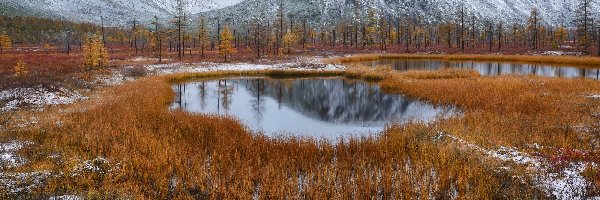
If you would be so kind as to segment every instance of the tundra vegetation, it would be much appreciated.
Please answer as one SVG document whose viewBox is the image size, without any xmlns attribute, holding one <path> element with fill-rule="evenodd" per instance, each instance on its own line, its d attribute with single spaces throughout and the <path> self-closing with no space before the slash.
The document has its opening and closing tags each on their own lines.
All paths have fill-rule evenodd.
<svg viewBox="0 0 600 200">
<path fill-rule="evenodd" d="M 525 152 L 537 153 L 554 161 L 558 170 L 564 161 L 596 161 L 595 134 L 577 132 L 576 124 L 598 125 L 598 118 L 592 115 L 600 107 L 600 102 L 583 95 L 600 92 L 598 81 L 579 79 L 574 80 L 531 77 L 481 77 L 472 71 L 460 70 L 393 72 L 384 69 L 373 69 L 372 75 L 358 76 L 350 70 L 346 72 L 249 71 L 243 72 L 213 72 L 197 74 L 184 74 L 142 78 L 130 84 L 104 89 L 100 98 L 66 107 L 69 112 L 58 114 L 60 124 L 40 124 L 25 130 L 16 130 L 11 135 L 37 144 L 23 152 L 32 162 L 15 171 L 45 170 L 50 172 L 49 181 L 33 193 L 43 196 L 53 194 L 78 194 L 93 198 L 115 198 L 120 197 L 143 198 L 278 198 L 287 197 L 310 198 L 359 198 L 380 197 L 395 198 L 419 196 L 429 198 L 543 198 L 547 197 L 529 177 L 530 171 L 516 164 L 513 171 L 500 170 L 504 164 L 441 134 L 455 136 L 482 147 L 492 149 L 502 146 L 516 147 Z M 173 111 L 167 108 L 173 97 L 171 83 L 202 78 L 220 78 L 229 76 L 265 76 L 269 77 L 344 76 L 351 78 L 368 78 L 378 75 L 379 84 L 389 92 L 405 94 L 438 103 L 457 105 L 464 110 L 465 114 L 428 125 L 417 123 L 389 126 L 381 135 L 348 139 L 337 143 L 308 138 L 270 137 L 251 133 L 235 119 Z M 596 167 L 589 166 L 589 188 L 596 188 Z M 535 149 L 529 144 L 540 144 L 544 149 Z M 599 127 L 588 127 L 594 132 Z"/>
<path fill-rule="evenodd" d="M 191 26 L 181 3 L 176 17 L 172 21 L 162 22 L 156 18 L 151 25 L 132 19 L 131 27 L 116 27 L 32 17 L 0 17 L 0 92 L 38 86 L 66 88 L 83 91 L 92 98 L 70 105 L 6 112 L 0 111 L 0 141 L 30 141 L 17 155 L 27 161 L 20 166 L 3 165 L 0 181 L 0 199 L 42 198 L 70 194 L 92 199 L 275 199 L 288 198 L 311 199 L 412 199 L 537 199 L 554 198 L 544 187 L 544 177 L 570 167 L 574 163 L 584 163 L 584 197 L 600 195 L 600 177 L 598 144 L 600 128 L 600 82 L 592 80 L 515 76 L 482 77 L 475 71 L 456 69 L 433 71 L 393 71 L 388 67 L 349 66 L 346 70 L 330 71 L 270 70 L 248 71 L 229 71 L 146 76 L 145 67 L 165 64 L 239 62 L 270 64 L 321 55 L 365 54 L 324 60 L 333 64 L 389 58 L 406 59 L 480 60 L 577 65 L 581 68 L 599 66 L 598 50 L 600 38 L 587 10 L 589 1 L 583 1 L 572 29 L 565 26 L 553 27 L 543 23 L 535 9 L 526 24 L 511 24 L 499 22 L 479 22 L 462 9 L 456 20 L 433 24 L 410 18 L 393 19 L 380 17 L 376 10 L 369 10 L 366 19 L 341 22 L 329 27 L 319 27 L 287 16 L 281 4 L 275 16 L 265 22 L 257 19 L 243 25 L 226 20 L 201 18 L 197 27 Z M 317 138 L 271 137 L 250 131 L 236 119 L 167 109 L 175 96 L 170 84 L 193 80 L 254 76 L 273 78 L 344 76 L 348 81 L 367 81 L 377 84 L 389 93 L 400 94 L 441 105 L 452 105 L 462 110 L 460 115 L 426 124 L 419 123 L 391 124 L 380 134 L 345 139 L 335 143 Z M 507 147 L 542 160 L 543 169 L 490 156 L 489 151 Z M 110 76 L 112 72 L 138 79 L 125 84 L 107 87 L 98 86 L 93 77 Z M 569 56 L 540 56 L 547 51 L 582 53 Z M 22 176 L 27 180 L 14 180 Z"/>
</svg>

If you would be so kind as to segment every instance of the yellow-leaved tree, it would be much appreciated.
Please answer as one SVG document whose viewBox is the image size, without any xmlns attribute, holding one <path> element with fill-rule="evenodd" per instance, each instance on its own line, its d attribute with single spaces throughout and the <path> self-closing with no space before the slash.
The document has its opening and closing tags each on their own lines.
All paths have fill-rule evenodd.
<svg viewBox="0 0 600 200">
<path fill-rule="evenodd" d="M 292 32 L 289 32 L 285 34 L 283 38 L 283 45 L 287 50 L 287 54 L 291 54 L 292 51 L 294 47 L 298 42 L 298 38 L 296 34 Z"/>
<path fill-rule="evenodd" d="M 107 51 L 102 41 L 101 37 L 96 35 L 92 35 L 94 36 L 86 37 L 83 48 L 84 58 L 84 66 L 86 70 L 92 70 L 99 69 L 105 67 L 109 65 L 109 56 Z"/>
<path fill-rule="evenodd" d="M 227 62 L 227 60 L 228 56 L 232 54 L 237 52 L 235 48 L 232 43 L 233 38 L 234 39 L 232 34 L 231 33 L 229 26 L 225 26 L 221 34 L 221 43 L 219 46 L 219 55 L 224 56 L 224 61 Z"/>
<path fill-rule="evenodd" d="M 11 40 L 9 36 L 3 33 L 4 34 L 0 34 L 0 52 L 4 51 L 4 50 L 12 47 L 12 45 Z"/>
<path fill-rule="evenodd" d="M 18 77 L 22 77 L 28 74 L 28 70 L 26 65 L 22 58 L 16 63 L 15 68 L 15 76 Z"/>
<path fill-rule="evenodd" d="M 556 44 L 554 46 L 558 47 L 564 43 L 566 40 L 567 42 L 568 34 L 569 34 L 567 28 L 563 26 L 560 26 L 555 32 Z"/>
</svg>

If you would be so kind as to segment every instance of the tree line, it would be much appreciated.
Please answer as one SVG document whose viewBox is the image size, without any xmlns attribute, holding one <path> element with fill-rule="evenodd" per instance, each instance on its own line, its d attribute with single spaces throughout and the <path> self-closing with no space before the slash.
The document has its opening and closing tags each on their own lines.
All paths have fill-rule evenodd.
<svg viewBox="0 0 600 200">
<path fill-rule="evenodd" d="M 80 49 L 86 35 L 93 33 L 101 34 L 104 45 L 128 45 L 138 53 L 155 54 L 161 61 L 164 53 L 175 53 L 179 59 L 194 53 L 199 53 L 203 58 L 207 50 L 221 50 L 220 55 L 227 57 L 236 52 L 244 50 L 253 52 L 256 58 L 271 55 L 291 54 L 297 50 L 317 47 L 364 50 L 425 51 L 438 47 L 461 51 L 473 50 L 495 52 L 516 48 L 533 50 L 556 49 L 567 46 L 577 48 L 586 54 L 596 53 L 600 57 L 600 20 L 596 20 L 592 17 L 595 11 L 591 10 L 591 0 L 579 0 L 576 12 L 576 18 L 569 24 L 553 25 L 545 21 L 536 9 L 532 9 L 526 23 L 511 23 L 500 20 L 488 20 L 480 19 L 460 5 L 454 12 L 453 18 L 434 23 L 427 22 L 418 16 L 391 17 L 371 8 L 367 10 L 364 17 L 352 20 L 340 19 L 335 23 L 325 25 L 311 23 L 305 18 L 287 16 L 285 5 L 279 2 L 275 16 L 271 17 L 264 16 L 242 21 L 229 18 L 225 20 L 201 17 L 192 20 L 191 14 L 186 12 L 186 0 L 177 0 L 176 11 L 172 19 L 166 22 L 156 17 L 145 24 L 134 18 L 129 27 L 104 27 L 103 20 L 100 26 L 88 23 L 77 23 L 31 17 L 0 17 L 0 35 L 9 36 L 13 43 L 53 44 L 68 53 L 73 45 L 78 45 Z"/>
</svg>

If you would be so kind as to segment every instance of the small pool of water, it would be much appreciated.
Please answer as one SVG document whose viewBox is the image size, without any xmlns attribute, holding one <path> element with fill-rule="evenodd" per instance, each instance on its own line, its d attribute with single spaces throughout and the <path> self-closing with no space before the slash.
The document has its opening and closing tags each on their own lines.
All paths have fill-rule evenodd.
<svg viewBox="0 0 600 200">
<path fill-rule="evenodd" d="M 381 66 L 383 65 L 390 66 L 395 70 L 401 71 L 416 70 L 437 70 L 445 68 L 453 68 L 470 69 L 478 71 L 482 76 L 515 75 L 532 75 L 548 77 L 575 78 L 586 78 L 600 80 L 600 66 L 594 67 L 581 68 L 576 66 L 560 65 L 531 64 L 521 63 L 497 62 L 475 61 L 450 61 L 440 60 L 418 59 L 381 59 L 381 60 L 354 62 L 346 63 L 349 64 L 359 64 L 367 66 Z"/>
<path fill-rule="evenodd" d="M 390 123 L 405 123 L 411 121 L 429 122 L 439 117 L 448 117 L 455 113 L 453 108 L 438 107 L 398 95 L 384 93 L 377 85 L 360 81 L 346 80 L 342 78 L 288 79 L 246 78 L 248 79 L 230 79 L 199 81 L 182 84 L 174 85 L 173 89 L 176 93 L 175 102 L 171 105 L 171 109 L 181 109 L 195 113 L 233 116 L 238 119 L 254 132 L 261 132 L 270 136 L 279 135 L 321 138 L 336 140 L 342 137 L 367 135 L 379 133 Z"/>
</svg>

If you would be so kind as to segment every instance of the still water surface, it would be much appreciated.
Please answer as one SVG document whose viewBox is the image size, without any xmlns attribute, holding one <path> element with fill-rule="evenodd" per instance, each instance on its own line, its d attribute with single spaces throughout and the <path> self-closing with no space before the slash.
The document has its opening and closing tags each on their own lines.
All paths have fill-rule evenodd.
<svg viewBox="0 0 600 200">
<path fill-rule="evenodd" d="M 248 79 L 229 79 L 191 82 L 172 86 L 176 94 L 175 102 L 171 105 L 171 109 L 182 109 L 194 113 L 224 115 L 233 117 L 239 120 L 252 130 L 272 136 L 279 135 L 321 138 L 336 140 L 342 137 L 367 135 L 381 132 L 385 126 L 391 123 L 403 123 L 411 121 L 429 122 L 439 117 L 447 117 L 456 112 L 452 108 L 436 106 L 397 95 L 384 93 L 377 85 L 359 81 L 351 81 L 340 78 L 322 79 L 292 79 L 280 80 L 261 78 L 250 78 Z"/>
<path fill-rule="evenodd" d="M 437 70 L 445 68 L 453 68 L 472 69 L 478 71 L 481 75 L 486 76 L 511 75 L 532 75 L 548 77 L 575 78 L 588 78 L 598 80 L 600 80 L 600 66 L 595 67 L 579 68 L 574 66 L 562 65 L 554 65 L 534 64 L 520 63 L 498 62 L 474 61 L 449 61 L 439 60 L 417 59 L 383 59 L 381 60 L 370 61 L 352 62 L 346 64 L 361 64 L 367 66 L 381 66 L 383 65 L 390 66 L 395 70 L 401 71 L 414 70 Z"/>
</svg>

